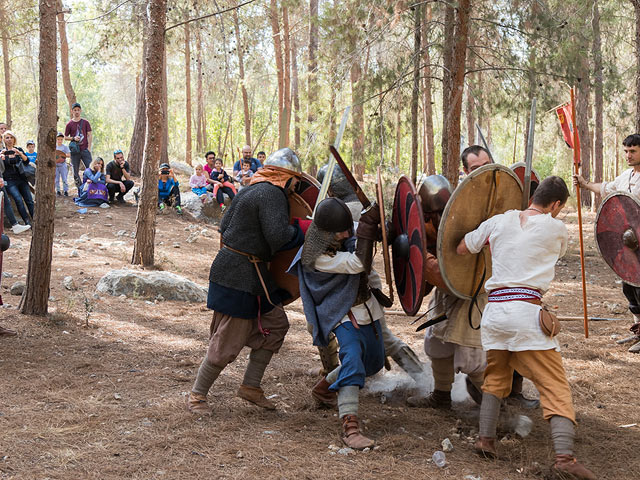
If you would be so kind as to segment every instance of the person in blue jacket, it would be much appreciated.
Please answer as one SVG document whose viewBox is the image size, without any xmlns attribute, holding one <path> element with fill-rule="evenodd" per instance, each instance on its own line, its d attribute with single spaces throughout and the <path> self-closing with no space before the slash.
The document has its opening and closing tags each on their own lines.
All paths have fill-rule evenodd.
<svg viewBox="0 0 640 480">
<path fill-rule="evenodd" d="M 182 213 L 181 201 L 179 187 L 179 183 L 175 177 L 173 170 L 168 163 L 162 163 L 160 166 L 160 171 L 158 185 L 158 205 L 160 210 L 164 210 L 166 206 L 170 206 L 174 205 L 176 210 L 179 215 Z"/>
<path fill-rule="evenodd" d="M 104 172 L 104 160 L 100 157 L 96 157 L 91 163 L 89 167 L 84 170 L 83 177 L 83 182 L 79 190 L 79 196 L 74 199 L 75 204 L 82 207 L 95 207 L 99 206 L 105 208 L 109 208 L 108 197 L 108 191 L 106 187 L 106 178 Z"/>
</svg>

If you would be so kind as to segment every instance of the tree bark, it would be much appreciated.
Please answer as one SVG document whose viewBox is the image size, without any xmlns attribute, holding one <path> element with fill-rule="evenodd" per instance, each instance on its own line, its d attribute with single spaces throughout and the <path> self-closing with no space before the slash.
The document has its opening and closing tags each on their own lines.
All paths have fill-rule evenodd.
<svg viewBox="0 0 640 480">
<path fill-rule="evenodd" d="M 636 73 L 636 103 L 635 126 L 635 131 L 640 133 L 640 0 L 632 0 L 635 13 L 635 41 Z"/>
<path fill-rule="evenodd" d="M 476 122 L 474 112 L 474 100 L 475 74 L 469 74 L 466 78 L 466 107 L 465 111 L 466 117 L 467 145 L 470 146 L 475 144 L 476 133 L 475 124 Z M 471 72 L 475 67 L 475 56 L 471 50 L 468 50 L 467 55 L 467 67 Z"/>
<path fill-rule="evenodd" d="M 11 128 L 12 122 L 11 95 L 11 87 L 9 53 L 9 34 L 5 24 L 2 28 L 2 45 L 3 65 L 3 69 L 5 93 L 5 118 L 4 122 Z M 8 18 L 4 14 L 3 18 Z"/>
<path fill-rule="evenodd" d="M 58 24 L 60 44 L 60 60 L 63 85 L 70 111 L 72 105 L 77 102 L 76 95 L 71 82 L 70 76 L 69 53 L 68 43 L 66 33 L 66 23 L 63 11 L 63 5 L 61 0 L 58 0 L 57 6 L 58 12 Z"/>
<path fill-rule="evenodd" d="M 127 158 L 131 171 L 135 175 L 140 175 L 142 172 L 142 167 L 144 147 L 146 139 L 146 131 L 147 125 L 146 112 L 145 88 L 147 75 L 146 70 L 146 61 L 148 42 L 148 22 L 146 9 L 142 8 L 141 14 L 143 29 L 143 35 L 142 62 L 139 83 L 137 88 L 135 120 Z"/>
<path fill-rule="evenodd" d="M 188 165 L 192 165 L 192 107 L 191 84 L 191 51 L 190 44 L 191 40 L 190 29 L 190 24 L 186 23 L 184 26 L 184 37 L 185 59 L 185 104 L 186 126 L 186 134 L 185 141 L 186 145 L 185 152 L 185 161 Z"/>
<path fill-rule="evenodd" d="M 364 115 L 363 100 L 364 94 L 363 90 L 362 69 L 359 58 L 356 56 L 352 61 L 350 72 L 351 91 L 352 101 L 353 135 L 352 154 L 352 169 L 357 180 L 362 180 L 365 172 L 364 137 L 365 128 L 364 125 Z M 351 37 L 350 47 L 350 51 L 355 51 L 357 46 L 355 37 Z"/>
<path fill-rule="evenodd" d="M 318 30 L 318 0 L 309 0 L 309 25 L 308 48 L 307 85 L 307 129 L 306 140 L 308 144 L 312 143 L 314 134 L 315 112 L 318 95 L 317 80 L 317 70 Z M 314 172 L 317 168 L 315 161 L 315 156 L 311 155 L 311 162 L 310 169 Z"/>
<path fill-rule="evenodd" d="M 291 85 L 291 51 L 290 32 L 288 14 L 288 7 L 283 6 L 282 9 L 283 29 L 284 73 L 283 77 L 284 87 L 284 101 L 285 123 L 283 127 L 285 136 L 284 146 L 286 147 L 290 146 L 290 131 L 292 106 Z"/>
<path fill-rule="evenodd" d="M 284 117 L 284 71 L 283 62 L 282 45 L 279 22 L 279 12 L 277 0 L 270 0 L 270 9 L 269 14 L 273 37 L 277 76 L 278 92 L 278 148 L 282 148 L 286 146 L 285 139 L 285 135 L 283 131 Z"/>
<path fill-rule="evenodd" d="M 148 9 L 149 15 L 148 24 L 148 46 L 145 58 L 147 77 L 145 88 L 147 128 L 147 135 L 145 143 L 141 194 L 136 221 L 136 235 L 133 254 L 132 263 L 150 267 L 154 265 L 155 233 L 155 225 L 158 189 L 158 166 L 162 155 L 164 130 L 165 94 L 163 87 L 165 72 L 165 44 L 166 0 L 149 0 Z"/>
<path fill-rule="evenodd" d="M 449 172 L 453 167 L 448 164 L 453 163 L 457 167 L 457 159 L 452 159 L 449 150 L 449 138 L 450 126 L 452 122 L 451 101 L 451 96 L 453 72 L 453 53 L 455 38 L 455 12 L 454 7 L 448 2 L 445 6 L 444 27 L 443 69 L 442 94 L 442 104 L 443 114 L 442 118 L 443 126 L 441 136 L 442 164 L 442 172 L 448 179 L 450 176 Z"/>
<path fill-rule="evenodd" d="M 242 98 L 243 102 L 244 121 L 245 139 L 245 144 L 251 146 L 251 118 L 249 108 L 248 96 L 245 84 L 245 77 L 244 64 L 243 47 L 241 40 L 239 22 L 236 8 L 233 11 L 233 17 L 236 39 L 236 47 L 238 59 L 239 74 Z"/>
<path fill-rule="evenodd" d="M 422 8 L 420 2 L 414 6 L 414 57 L 413 84 L 411 106 L 411 123 L 412 133 L 411 156 L 411 166 L 410 173 L 412 181 L 415 185 L 417 176 L 417 169 L 419 149 L 419 124 L 418 117 L 420 89 L 421 36 L 422 14 Z"/>
<path fill-rule="evenodd" d="M 430 3 L 426 3 L 426 9 L 425 21 L 423 27 L 423 41 L 424 45 L 423 49 L 424 69 L 423 104 L 424 119 L 423 122 L 426 147 L 424 153 L 426 160 L 423 164 L 423 171 L 430 175 L 435 174 L 435 156 L 434 133 L 433 116 L 432 99 L 431 64 L 429 41 L 427 33 L 429 32 L 432 19 L 432 8 Z"/>
<path fill-rule="evenodd" d="M 446 136 L 447 162 L 447 169 L 443 168 L 443 172 L 453 187 L 457 186 L 459 175 L 460 125 L 464 80 L 469 18 L 471 7 L 471 0 L 460 0 L 456 13 L 457 20 L 455 27 L 453 53 L 450 71 L 451 83 L 448 106 L 445 115 L 448 119 L 447 123 L 448 131 Z"/>
<path fill-rule="evenodd" d="M 298 150 L 301 142 L 300 133 L 300 117 L 299 113 L 300 109 L 299 90 L 298 65 L 297 64 L 297 46 L 295 38 L 291 38 L 291 55 L 292 77 L 292 92 L 294 112 L 294 150 Z"/>
<path fill-rule="evenodd" d="M 204 108 L 203 85 L 202 58 L 201 29 L 196 29 L 196 52 L 197 74 L 196 92 L 197 100 L 196 125 L 196 145 L 199 153 L 203 153 L 205 150 L 205 136 L 203 131 L 204 121 Z"/>
<path fill-rule="evenodd" d="M 594 0 L 592 20 L 592 24 L 594 36 L 593 41 L 594 76 L 595 102 L 595 134 L 594 157 L 594 182 L 599 183 L 603 181 L 603 150 L 604 146 L 603 135 L 603 70 L 602 47 L 600 25 L 600 14 L 597 0 Z M 599 206 L 601 199 L 599 194 L 595 194 L 595 207 Z"/>
<path fill-rule="evenodd" d="M 590 179 L 591 171 L 591 137 L 589 127 L 589 119 L 591 118 L 589 74 L 589 59 L 587 54 L 580 56 L 578 62 L 578 75 L 580 80 L 576 90 L 576 119 L 581 149 L 581 157 L 582 175 L 588 182 Z M 584 206 L 592 206 L 592 200 L 590 192 L 581 196 L 582 202 Z M 581 51 L 588 52 L 588 45 L 583 44 Z M 585 39 L 581 40 L 586 43 Z"/>
<path fill-rule="evenodd" d="M 54 230 L 55 196 L 54 191 L 56 134 L 57 114 L 56 4 L 56 0 L 40 0 L 39 5 L 39 101 L 38 124 L 38 167 L 36 173 L 37 185 L 33 229 L 26 283 L 26 291 L 22 300 L 20 310 L 24 314 L 45 316 L 48 310 Z"/>
<path fill-rule="evenodd" d="M 400 168 L 401 148 L 401 110 L 399 107 L 396 112 L 396 124 L 395 147 L 395 167 L 399 169 Z"/>
</svg>

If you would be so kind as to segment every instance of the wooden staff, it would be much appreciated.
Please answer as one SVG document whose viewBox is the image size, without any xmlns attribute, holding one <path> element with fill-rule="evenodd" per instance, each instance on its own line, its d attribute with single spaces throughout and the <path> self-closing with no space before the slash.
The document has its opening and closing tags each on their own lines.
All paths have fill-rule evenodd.
<svg viewBox="0 0 640 480">
<path fill-rule="evenodd" d="M 585 334 L 585 338 L 589 338 L 587 308 L 586 283 L 584 256 L 584 246 L 582 225 L 581 204 L 581 198 L 580 185 L 576 189 L 579 230 L 580 259 L 581 267 L 582 287 L 583 299 L 583 311 L 584 313 L 583 322 Z M 578 176 L 581 162 L 580 147 L 580 142 L 577 129 L 575 103 L 574 87 L 570 88 L 571 102 L 571 110 L 573 127 L 574 151 L 574 173 Z"/>
</svg>

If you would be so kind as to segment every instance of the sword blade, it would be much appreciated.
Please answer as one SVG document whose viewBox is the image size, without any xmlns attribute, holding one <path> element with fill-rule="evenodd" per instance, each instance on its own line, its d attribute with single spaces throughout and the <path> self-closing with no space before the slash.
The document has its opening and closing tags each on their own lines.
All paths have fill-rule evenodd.
<svg viewBox="0 0 640 480">
<path fill-rule="evenodd" d="M 536 108 L 537 101 L 535 97 L 532 100 L 530 116 L 530 122 L 527 143 L 527 148 L 525 160 L 525 167 L 522 206 L 522 210 L 524 210 L 528 207 L 530 194 L 531 184 L 532 156 L 533 152 L 535 124 Z"/>
<path fill-rule="evenodd" d="M 477 132 L 482 142 L 484 147 L 487 151 L 491 160 L 492 163 L 496 163 L 491 152 L 488 144 L 478 123 L 476 122 L 475 127 L 476 125 Z"/>
</svg>

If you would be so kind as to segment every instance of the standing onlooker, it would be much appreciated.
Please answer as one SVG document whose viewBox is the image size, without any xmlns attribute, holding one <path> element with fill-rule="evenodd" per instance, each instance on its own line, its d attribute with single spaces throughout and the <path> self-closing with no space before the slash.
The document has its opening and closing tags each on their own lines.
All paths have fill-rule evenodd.
<svg viewBox="0 0 640 480">
<path fill-rule="evenodd" d="M 88 168 L 92 160 L 91 152 L 92 140 L 92 131 L 90 123 L 81 117 L 82 110 L 80 104 L 76 102 L 71 106 L 72 118 L 67 124 L 65 130 L 65 139 L 71 141 L 69 145 L 70 152 L 75 184 L 79 192 L 82 182 L 79 173 L 80 160 L 84 164 L 84 168 Z"/>
<path fill-rule="evenodd" d="M 0 149 L 4 148 L 4 142 L 3 140 L 4 134 L 8 129 L 8 124 L 4 122 L 0 122 Z"/>
<path fill-rule="evenodd" d="M 3 178 L 4 170 L 4 162 L 0 160 L 0 188 L 4 194 L 5 200 L 5 215 L 11 226 L 13 233 L 18 234 L 30 229 L 31 225 L 20 225 L 15 218 L 15 216 L 10 202 L 8 198 L 8 193 L 5 187 L 5 183 Z M 0 150 L 4 148 L 4 142 L 3 140 L 4 134 L 8 129 L 8 125 L 4 122 L 0 122 Z"/>
<path fill-rule="evenodd" d="M 34 204 L 26 177 L 24 174 L 24 166 L 29 164 L 29 160 L 25 154 L 23 149 L 17 146 L 17 137 L 8 129 L 4 134 L 3 139 L 5 148 L 0 151 L 0 159 L 4 164 L 4 179 L 6 183 L 6 188 L 8 192 L 14 200 L 20 214 L 26 224 L 30 224 L 30 219 L 34 214 Z M 28 206 L 26 210 L 24 203 Z"/>
<path fill-rule="evenodd" d="M 234 164 L 233 171 L 233 176 L 235 177 L 241 169 L 241 163 L 244 159 L 251 161 L 251 170 L 255 173 L 260 168 L 264 165 L 257 159 L 252 157 L 252 149 L 249 145 L 245 145 L 242 149 L 242 157 Z"/>
<path fill-rule="evenodd" d="M 56 138 L 56 147 L 55 158 L 56 162 L 55 181 L 55 187 L 58 196 L 62 195 L 60 188 L 60 179 L 63 187 L 64 196 L 68 196 L 68 185 L 67 181 L 68 173 L 68 167 L 67 160 L 70 156 L 70 152 L 69 147 L 63 144 L 64 134 L 59 132 Z"/>
<path fill-rule="evenodd" d="M 126 203 L 124 199 L 125 194 L 134 186 L 134 182 L 131 180 L 129 163 L 125 161 L 123 151 L 119 149 L 114 151 L 114 160 L 107 164 L 106 169 L 106 182 L 109 195 L 109 203 L 113 202 L 116 194 L 118 203 Z"/>
<path fill-rule="evenodd" d="M 32 140 L 28 140 L 26 144 L 27 152 L 25 152 L 25 154 L 28 158 L 31 163 L 36 164 L 37 154 L 35 150 L 35 142 Z"/>
</svg>

